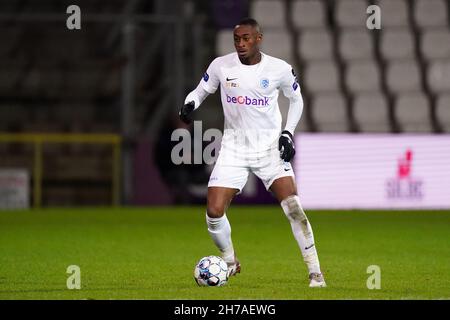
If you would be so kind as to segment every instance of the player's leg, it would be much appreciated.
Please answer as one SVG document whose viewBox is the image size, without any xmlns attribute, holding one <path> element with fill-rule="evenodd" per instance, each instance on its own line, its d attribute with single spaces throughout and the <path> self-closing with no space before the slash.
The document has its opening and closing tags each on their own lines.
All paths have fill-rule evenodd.
<svg viewBox="0 0 450 320">
<path fill-rule="evenodd" d="M 231 228 L 227 217 L 226 212 L 234 196 L 240 192 L 246 184 L 248 177 L 249 169 L 244 161 L 239 162 L 235 161 L 235 157 L 229 155 L 226 149 L 222 149 L 216 164 L 211 174 L 208 185 L 207 206 L 207 211 L 206 218 L 209 232 L 214 242 L 222 254 L 223 259 L 227 262 L 229 275 L 233 275 L 240 272 L 240 264 L 236 256 L 231 237 Z M 233 165 L 228 165 L 229 162 Z"/>
<path fill-rule="evenodd" d="M 312 287 L 321 287 L 326 286 L 320 267 L 317 251 L 315 246 L 314 237 L 311 225 L 302 207 L 298 196 L 294 179 L 292 176 L 284 176 L 275 180 L 269 188 L 280 203 L 284 212 L 289 220 L 295 238 L 301 250 L 305 262 L 309 271 L 310 285 Z"/>
<path fill-rule="evenodd" d="M 224 187 L 208 187 L 207 200 L 207 213 L 208 217 L 213 218 L 220 218 L 224 215 L 230 204 L 235 195 L 239 192 L 239 189 Z"/>
<path fill-rule="evenodd" d="M 240 265 L 236 257 L 231 237 L 231 227 L 226 214 L 226 211 L 235 195 L 239 192 L 239 189 L 223 187 L 208 187 L 207 202 L 207 210 L 206 219 L 209 233 L 215 244 L 220 251 L 223 259 L 224 259 L 228 266 L 228 272 L 230 276 L 240 272 Z"/>
</svg>

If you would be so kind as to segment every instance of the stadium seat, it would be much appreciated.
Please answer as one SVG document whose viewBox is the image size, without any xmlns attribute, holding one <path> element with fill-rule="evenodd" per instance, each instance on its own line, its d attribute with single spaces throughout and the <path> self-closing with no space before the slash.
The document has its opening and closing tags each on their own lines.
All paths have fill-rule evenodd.
<svg viewBox="0 0 450 320">
<path fill-rule="evenodd" d="M 437 118 L 442 127 L 446 132 L 450 132 L 450 91 L 449 93 L 443 94 L 440 95 L 437 100 L 436 108 L 436 112 Z"/>
<path fill-rule="evenodd" d="M 447 28 L 440 28 L 436 29 L 435 28 L 431 29 L 426 29 L 422 34 L 420 44 L 422 53 L 425 58 L 429 60 L 434 59 L 441 59 L 450 57 L 450 30 Z"/>
<path fill-rule="evenodd" d="M 308 86 L 309 91 L 314 93 L 325 92 L 333 92 L 340 91 L 339 84 L 339 72 L 337 66 L 333 61 L 329 61 L 319 62 L 315 61 L 308 64 L 305 69 L 304 76 L 300 75 L 300 78 L 304 78 L 304 84 Z"/>
<path fill-rule="evenodd" d="M 385 28 L 387 29 L 382 29 L 382 33 L 380 47 L 381 52 L 383 56 L 387 59 L 397 59 L 412 58 L 415 56 L 414 51 L 414 39 L 412 34 L 410 30 L 406 28 Z"/>
<path fill-rule="evenodd" d="M 364 61 L 357 61 L 349 63 L 347 67 L 346 74 L 345 78 L 346 84 L 349 90 L 355 93 L 368 92 L 376 91 L 380 91 L 380 71 L 375 61 L 371 60 L 366 60 Z"/>
<path fill-rule="evenodd" d="M 408 93 L 397 97 L 394 108 L 396 118 L 403 132 L 432 132 L 432 127 L 430 119 L 430 107 L 428 99 L 424 94 L 418 93 Z"/>
<path fill-rule="evenodd" d="M 343 28 L 340 33 L 339 42 L 339 50 L 341 55 L 344 60 L 361 59 L 367 59 L 373 57 L 374 48 L 372 38 L 370 32 L 365 28 Z"/>
<path fill-rule="evenodd" d="M 265 32 L 264 30 L 263 41 L 261 47 L 262 51 L 267 54 L 284 60 L 292 65 L 295 65 L 295 62 L 293 58 L 292 41 L 289 32 L 285 31 L 267 30 L 267 28 Z"/>
<path fill-rule="evenodd" d="M 435 93 L 450 92 L 450 59 L 445 60 L 437 60 L 432 62 L 429 66 L 427 72 L 427 79 L 430 89 Z"/>
<path fill-rule="evenodd" d="M 298 0 L 293 2 L 292 9 L 292 19 L 295 27 L 299 29 L 310 28 L 324 27 L 326 25 L 325 14 L 325 9 L 323 4 L 321 0 L 300 1 Z"/>
<path fill-rule="evenodd" d="M 388 87 L 391 91 L 396 93 L 407 92 L 419 91 L 421 88 L 421 77 L 419 68 L 415 60 L 403 60 L 399 61 L 394 61 L 389 64 L 387 70 L 387 83 Z"/>
<path fill-rule="evenodd" d="M 299 49 L 300 54 L 303 59 L 308 60 L 332 59 L 333 55 L 333 49 L 332 38 L 330 34 L 327 29 L 323 28 L 323 29 L 306 30 L 300 34 Z"/>
<path fill-rule="evenodd" d="M 284 28 L 286 19 L 285 14 L 284 1 L 257 0 L 253 0 L 250 10 L 251 16 L 259 22 L 263 28 L 263 32 L 267 28 Z"/>
<path fill-rule="evenodd" d="M 381 17 L 383 27 L 389 27 L 408 26 L 409 24 L 408 3 L 404 0 L 379 0 L 376 4 L 380 7 L 382 14 L 382 19 Z"/>
<path fill-rule="evenodd" d="M 230 53 L 235 52 L 234 42 L 233 37 L 233 33 L 231 29 L 222 29 L 217 32 L 216 39 L 216 55 L 218 56 L 222 56 Z"/>
<path fill-rule="evenodd" d="M 341 94 L 336 92 L 314 96 L 312 104 L 312 115 L 319 131 L 326 132 L 343 132 L 348 131 L 348 117 L 346 107 L 346 100 Z"/>
<path fill-rule="evenodd" d="M 444 0 L 415 0 L 414 14 L 415 22 L 419 27 L 424 28 L 440 26 L 446 26 L 448 22 L 447 19 L 447 9 L 446 4 Z"/>
<path fill-rule="evenodd" d="M 359 94 L 354 98 L 353 110 L 355 119 L 361 131 L 366 132 L 389 132 L 390 128 L 388 112 L 388 105 L 386 97 L 382 93 L 374 92 L 375 93 Z"/>
<path fill-rule="evenodd" d="M 336 17 L 337 24 L 341 27 L 361 27 L 366 25 L 366 21 L 367 17 L 366 11 L 369 4 L 364 0 L 340 0 L 335 2 L 336 7 L 335 11 L 336 13 Z"/>
</svg>

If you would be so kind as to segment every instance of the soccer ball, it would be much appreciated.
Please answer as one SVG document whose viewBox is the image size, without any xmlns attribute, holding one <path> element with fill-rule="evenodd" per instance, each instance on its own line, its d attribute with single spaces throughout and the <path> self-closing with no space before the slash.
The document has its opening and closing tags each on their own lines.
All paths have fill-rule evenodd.
<svg viewBox="0 0 450 320">
<path fill-rule="evenodd" d="M 194 272 L 194 278 L 199 286 L 221 286 L 227 283 L 228 279 L 228 268 L 226 263 L 221 257 L 215 256 L 208 256 L 200 259 L 200 260 L 195 267 Z"/>
</svg>

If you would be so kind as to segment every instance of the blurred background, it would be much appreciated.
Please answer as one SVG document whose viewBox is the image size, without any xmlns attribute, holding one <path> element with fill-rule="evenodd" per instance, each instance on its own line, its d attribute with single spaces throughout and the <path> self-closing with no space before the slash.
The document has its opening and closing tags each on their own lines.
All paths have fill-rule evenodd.
<svg viewBox="0 0 450 320">
<path fill-rule="evenodd" d="M 262 27 L 264 35 L 263 52 L 288 61 L 297 72 L 305 104 L 303 116 L 297 128 L 298 136 L 313 137 L 345 134 L 349 136 L 427 137 L 426 146 L 440 140 L 431 151 L 431 162 L 422 163 L 423 168 L 437 167 L 432 159 L 441 159 L 439 171 L 430 175 L 440 176 L 445 186 L 450 186 L 449 146 L 450 124 L 450 0 L 214 0 L 208 1 L 88 0 L 7 0 L 0 3 L 0 207 L 115 205 L 151 205 L 204 203 L 208 178 L 212 168 L 206 164 L 176 165 L 171 162 L 171 149 L 177 142 L 170 139 L 175 128 L 193 129 L 182 125 L 177 115 L 187 93 L 197 85 L 205 69 L 214 58 L 234 51 L 232 29 L 242 17 L 254 17 Z M 196 118 L 202 121 L 202 130 L 224 127 L 220 97 L 217 93 L 204 102 Z M 270 203 L 274 200 L 255 177 L 251 176 L 244 192 L 236 201 L 243 203 Z M 366 28 L 367 7 L 373 3 L 381 7 L 381 30 L 370 30 Z M 81 30 L 68 30 L 66 8 L 74 4 L 81 8 Z M 411 162 L 414 154 L 414 139 L 392 152 L 393 161 Z M 281 94 L 279 101 L 284 121 L 287 113 L 288 102 Z M 400 180 L 407 176 L 398 173 L 394 162 L 392 171 Z M 297 155 L 296 169 L 302 166 L 302 156 Z"/>
</svg>

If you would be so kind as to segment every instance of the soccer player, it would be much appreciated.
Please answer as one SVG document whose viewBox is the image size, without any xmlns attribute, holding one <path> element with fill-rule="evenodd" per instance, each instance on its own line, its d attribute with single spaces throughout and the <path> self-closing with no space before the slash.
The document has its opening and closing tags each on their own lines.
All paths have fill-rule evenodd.
<svg viewBox="0 0 450 320">
<path fill-rule="evenodd" d="M 310 287 L 326 287 L 320 267 L 311 226 L 302 207 L 298 196 L 292 168 L 290 162 L 295 153 L 293 134 L 303 110 L 303 101 L 295 72 L 289 64 L 282 60 L 268 55 L 260 51 L 263 35 L 259 25 L 254 19 L 245 18 L 233 29 L 235 52 L 216 58 L 209 66 L 198 86 L 188 94 L 179 113 L 181 119 L 186 123 L 192 122 L 192 112 L 197 109 L 208 95 L 214 93 L 220 85 L 224 117 L 224 131 L 219 154 L 208 184 L 206 221 L 209 233 L 228 265 L 229 276 L 240 272 L 241 267 L 235 253 L 231 237 L 231 228 L 226 213 L 227 209 L 235 195 L 241 192 L 247 181 L 249 171 L 253 173 L 262 180 L 267 190 L 271 191 L 279 202 L 291 225 L 294 236 L 300 248 L 309 272 Z M 285 129 L 281 130 L 282 119 L 278 104 L 279 88 L 290 102 Z"/>
</svg>

